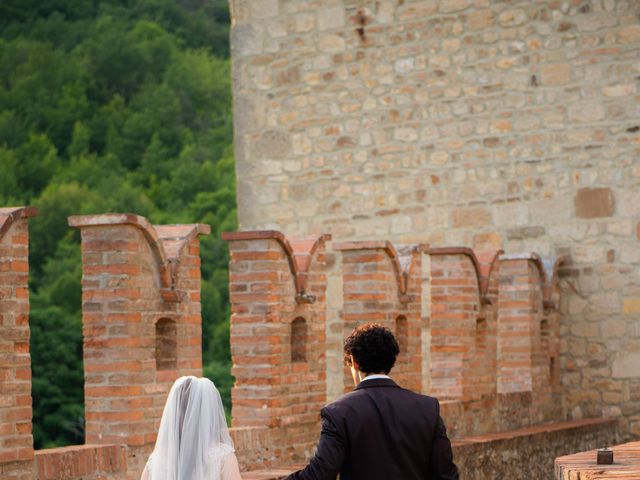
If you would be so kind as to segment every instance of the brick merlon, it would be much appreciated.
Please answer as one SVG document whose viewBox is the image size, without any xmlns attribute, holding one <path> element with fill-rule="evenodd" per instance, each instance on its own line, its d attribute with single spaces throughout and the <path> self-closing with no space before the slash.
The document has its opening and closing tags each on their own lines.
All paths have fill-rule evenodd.
<svg viewBox="0 0 640 480">
<path fill-rule="evenodd" d="M 176 290 L 177 273 L 184 248 L 197 236 L 210 234 L 211 230 L 210 226 L 205 224 L 164 225 L 154 226 L 146 218 L 134 214 L 122 213 L 106 213 L 106 214 L 71 216 L 67 218 L 69 226 L 76 228 L 106 227 L 124 225 L 128 225 L 138 228 L 143 234 L 149 245 L 153 255 L 159 267 L 159 271 L 162 297 L 167 301 L 176 302 L 181 300 L 180 296 Z"/>
<path fill-rule="evenodd" d="M 566 259 L 564 255 L 559 255 L 543 258 L 539 255 L 529 251 L 528 253 L 500 255 L 500 261 L 514 261 L 523 260 L 532 262 L 538 270 L 542 279 L 543 285 L 543 300 L 545 308 L 556 308 L 552 298 L 553 287 L 558 277 L 558 271 L 560 266 Z"/>
<path fill-rule="evenodd" d="M 398 292 L 402 300 L 408 300 L 405 296 L 407 292 L 408 283 L 408 279 L 414 264 L 413 259 L 415 253 L 429 249 L 428 244 L 418 244 L 406 245 L 399 247 L 388 241 L 347 241 L 332 244 L 332 249 L 339 251 L 370 250 L 383 250 L 389 257 L 394 268 L 398 285 Z"/>
<path fill-rule="evenodd" d="M 296 301 L 304 303 L 314 300 L 306 293 L 306 286 L 308 271 L 312 257 L 320 246 L 331 240 L 331 235 L 327 234 L 287 238 L 283 233 L 275 230 L 257 230 L 253 231 L 223 232 L 220 237 L 227 242 L 240 241 L 263 240 L 274 240 L 280 245 L 284 252 L 293 278 L 296 291 Z"/>
<path fill-rule="evenodd" d="M 490 304 L 491 302 L 488 296 L 488 292 L 490 277 L 501 256 L 505 252 L 501 249 L 491 254 L 489 262 L 481 262 L 474 250 L 468 247 L 434 247 L 423 250 L 426 253 L 432 255 L 462 255 L 466 256 L 471 260 L 476 274 L 481 301 L 485 304 Z"/>
<path fill-rule="evenodd" d="M 0 208 L 0 240 L 8 231 L 13 223 L 21 219 L 24 219 L 36 216 L 39 212 L 37 208 L 29 206 L 24 207 L 12 207 Z"/>
</svg>

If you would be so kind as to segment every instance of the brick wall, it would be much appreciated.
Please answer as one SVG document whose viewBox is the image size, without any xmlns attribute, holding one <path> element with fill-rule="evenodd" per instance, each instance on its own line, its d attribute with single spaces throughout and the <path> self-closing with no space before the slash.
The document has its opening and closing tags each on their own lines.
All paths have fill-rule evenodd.
<svg viewBox="0 0 640 480">
<path fill-rule="evenodd" d="M 27 219 L 36 214 L 35 208 L 0 208 L 0 374 L 0 477 L 9 480 L 138 479 L 154 442 L 167 393 L 176 377 L 188 374 L 201 375 L 200 254 L 199 235 L 210 233 L 207 225 L 182 225 L 152 226 L 143 217 L 116 214 L 70 217 L 69 224 L 82 230 L 83 292 L 83 323 L 85 383 L 86 445 L 43 450 L 34 453 L 32 435 L 31 378 L 29 348 L 28 243 Z"/>
<path fill-rule="evenodd" d="M 29 269 L 28 258 L 28 218 L 38 214 L 35 208 L 0 208 L 0 478 L 7 480 L 30 480 L 34 452 L 32 431 L 31 367 L 29 349 L 29 303 L 28 280 Z"/>
<path fill-rule="evenodd" d="M 315 237 L 288 239 L 278 232 L 268 231 L 225 233 L 223 238 L 229 241 L 230 253 L 231 349 L 234 366 L 232 372 L 236 379 L 232 394 L 233 427 L 248 428 L 263 432 L 259 437 L 269 439 L 261 446 L 271 452 L 256 452 L 259 458 L 241 454 L 242 465 L 246 467 L 284 462 L 289 463 L 303 460 L 309 456 L 316 442 L 319 410 L 326 403 L 325 330 L 325 290 L 326 286 L 324 249 L 325 237 Z M 251 437 L 251 432 L 239 430 L 235 433 L 243 438 Z M 265 426 L 271 429 L 263 433 Z"/>
<path fill-rule="evenodd" d="M 35 452 L 34 473 L 33 478 L 37 480 L 102 480 L 106 479 L 113 480 L 125 480 L 127 472 L 127 448 L 123 445 L 83 445 L 48 449 Z"/>
<path fill-rule="evenodd" d="M 426 242 L 435 247 L 459 245 L 475 248 L 480 238 L 488 239 L 509 253 L 534 251 L 546 257 L 562 254 L 568 256 L 561 273 L 559 373 L 567 390 L 563 413 L 571 419 L 603 414 L 619 418 L 626 435 L 640 435 L 640 358 L 639 230 L 640 212 L 640 118 L 636 107 L 638 100 L 639 2 L 622 0 L 591 1 L 405 0 L 231 0 L 235 138 L 239 220 L 241 229 L 277 229 L 292 235 L 328 231 L 336 241 L 369 240 L 408 243 Z"/>
<path fill-rule="evenodd" d="M 70 217 L 69 225 L 81 229 L 83 273 L 82 277 L 86 442 L 90 444 L 127 444 L 128 479 L 138 478 L 154 443 L 167 394 L 175 379 L 183 375 L 201 376 L 201 331 L 199 235 L 210 233 L 207 225 L 185 225 L 153 226 L 145 219 L 136 215 L 106 214 Z"/>
<path fill-rule="evenodd" d="M 348 370 L 341 364 L 343 339 L 360 323 L 373 321 L 386 325 L 395 332 L 402 350 L 391 376 L 404 387 L 437 396 L 452 437 L 492 434 L 562 419 L 562 391 L 557 372 L 559 344 L 558 307 L 559 294 L 557 272 L 561 258 L 544 261 L 536 254 L 504 255 L 500 249 L 477 251 L 464 247 L 432 248 L 425 244 L 394 244 L 382 241 L 323 242 L 323 236 L 291 241 L 277 231 L 248 231 L 223 234 L 230 246 L 231 345 L 236 383 L 233 392 L 233 433 L 239 447 L 241 464 L 247 468 L 272 467 L 307 459 L 319 434 L 318 413 L 325 403 L 354 388 Z M 312 319 L 313 338 L 307 337 L 306 355 L 313 355 L 310 365 L 293 362 L 296 336 L 292 325 L 300 318 Z"/>
<path fill-rule="evenodd" d="M 329 243 L 329 236 L 290 238 L 272 230 L 224 234 L 230 245 L 231 337 L 235 376 L 232 434 L 244 469 L 277 467 L 303 461 L 311 454 L 319 432 L 318 413 L 322 405 L 350 386 L 342 371 L 331 380 L 326 377 L 332 370 L 325 359 L 341 357 L 341 341 L 359 322 L 377 320 L 395 330 L 403 350 L 393 375 L 401 384 L 419 391 L 438 391 L 442 401 L 442 412 L 454 437 L 462 470 L 490 475 L 526 468 L 526 462 L 499 463 L 505 455 L 540 462 L 548 451 L 557 454 L 591 447 L 594 439 L 610 441 L 616 434 L 613 421 L 544 425 L 511 432 L 505 430 L 559 419 L 561 398 L 556 360 L 559 349 L 558 301 L 558 267 L 560 259 L 545 261 L 535 254 L 501 255 L 499 250 L 477 254 L 468 248 L 431 248 L 424 244 L 402 246 L 375 241 Z M 171 383 L 179 374 L 201 374 L 199 235 L 209 233 L 204 225 L 151 226 L 142 216 L 113 214 L 69 218 L 70 225 L 82 229 L 83 275 L 83 318 L 87 445 L 32 452 L 28 334 L 28 236 L 26 218 L 36 213 L 34 209 L 0 209 L 0 285 L 2 352 L 7 361 L 2 371 L 0 414 L 0 473 L 7 479 L 138 478 L 155 439 L 162 408 Z M 254 474 L 265 479 L 284 474 L 278 469 Z M 489 442 L 497 453 L 488 457 L 478 446 Z M 328 310 L 338 317 L 327 322 Z M 336 378 L 341 390 L 333 389 Z"/>
<path fill-rule="evenodd" d="M 388 327 L 395 333 L 401 349 L 394 371 L 394 376 L 403 386 L 418 391 L 422 390 L 422 351 L 421 336 L 423 321 L 421 314 L 420 252 L 417 246 L 407 246 L 399 250 L 389 242 L 349 242 L 332 244 L 334 249 L 342 252 L 343 282 L 342 340 L 359 324 L 368 321 L 375 321 Z M 349 371 L 344 368 L 344 392 L 351 391 L 353 387 L 353 380 Z"/>
</svg>

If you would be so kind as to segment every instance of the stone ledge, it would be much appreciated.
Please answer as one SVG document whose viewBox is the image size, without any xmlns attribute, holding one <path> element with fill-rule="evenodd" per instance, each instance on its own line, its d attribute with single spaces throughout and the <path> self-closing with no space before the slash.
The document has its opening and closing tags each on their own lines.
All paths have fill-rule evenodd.
<svg viewBox="0 0 640 480">
<path fill-rule="evenodd" d="M 454 457 L 459 468 L 461 478 L 473 478 L 477 480 L 492 480 L 498 478 L 523 478 L 522 473 L 527 472 L 526 478 L 551 478 L 554 467 L 553 459 L 561 455 L 615 443 L 617 420 L 600 418 L 550 423 L 515 430 L 462 438 L 452 441 Z"/>
<path fill-rule="evenodd" d="M 549 423 L 513 430 L 475 436 L 466 436 L 452 441 L 453 448 L 463 446 L 469 444 L 485 443 L 504 440 L 511 440 L 515 438 L 525 437 L 529 437 L 545 433 L 551 433 L 577 429 L 605 427 L 615 428 L 616 420 L 608 418 L 594 418 L 587 419 Z"/>
<path fill-rule="evenodd" d="M 529 478 L 548 478 L 553 467 L 552 458 L 546 453 L 564 449 L 571 449 L 578 442 L 600 442 L 607 438 L 615 436 L 616 421 L 612 419 L 597 418 L 571 421 L 555 422 L 514 430 L 476 436 L 463 437 L 452 441 L 454 456 L 461 472 L 461 478 L 489 479 L 500 478 L 520 478 L 524 467 L 531 466 Z M 293 465 L 276 468 L 248 471 L 242 475 L 243 480 L 282 480 L 305 465 Z M 580 477 L 576 480 L 586 480 L 592 477 Z M 563 476 L 560 480 L 566 480 Z"/>
</svg>

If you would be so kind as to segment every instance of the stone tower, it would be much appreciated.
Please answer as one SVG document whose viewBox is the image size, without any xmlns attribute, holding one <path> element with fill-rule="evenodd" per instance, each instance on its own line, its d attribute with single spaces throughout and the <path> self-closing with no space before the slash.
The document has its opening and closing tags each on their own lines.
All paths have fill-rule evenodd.
<svg viewBox="0 0 640 480">
<path fill-rule="evenodd" d="M 503 249 L 507 255 L 534 250 L 545 257 L 566 257 L 558 273 L 562 301 L 559 307 L 560 344 L 557 371 L 564 389 L 563 412 L 568 419 L 603 415 L 619 418 L 623 435 L 640 436 L 640 100 L 640 2 L 624 0 L 511 0 L 231 0 L 233 78 L 239 218 L 241 230 L 276 229 L 293 236 L 327 233 L 336 241 L 387 241 L 423 244 L 436 248 L 460 245 L 482 252 Z M 514 258 L 511 274 L 518 276 L 521 265 Z M 409 329 L 415 312 L 406 314 Z"/>
</svg>

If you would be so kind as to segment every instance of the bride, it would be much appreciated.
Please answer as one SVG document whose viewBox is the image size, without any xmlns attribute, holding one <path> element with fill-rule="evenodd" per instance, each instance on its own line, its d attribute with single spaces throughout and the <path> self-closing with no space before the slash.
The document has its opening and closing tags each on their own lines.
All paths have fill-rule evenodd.
<svg viewBox="0 0 640 480">
<path fill-rule="evenodd" d="M 178 378 L 171 389 L 164 409 L 154 450 L 148 460 L 140 480 L 241 480 L 238 463 L 226 423 L 222 402 L 218 391 L 209 379 L 187 376 Z"/>
</svg>

